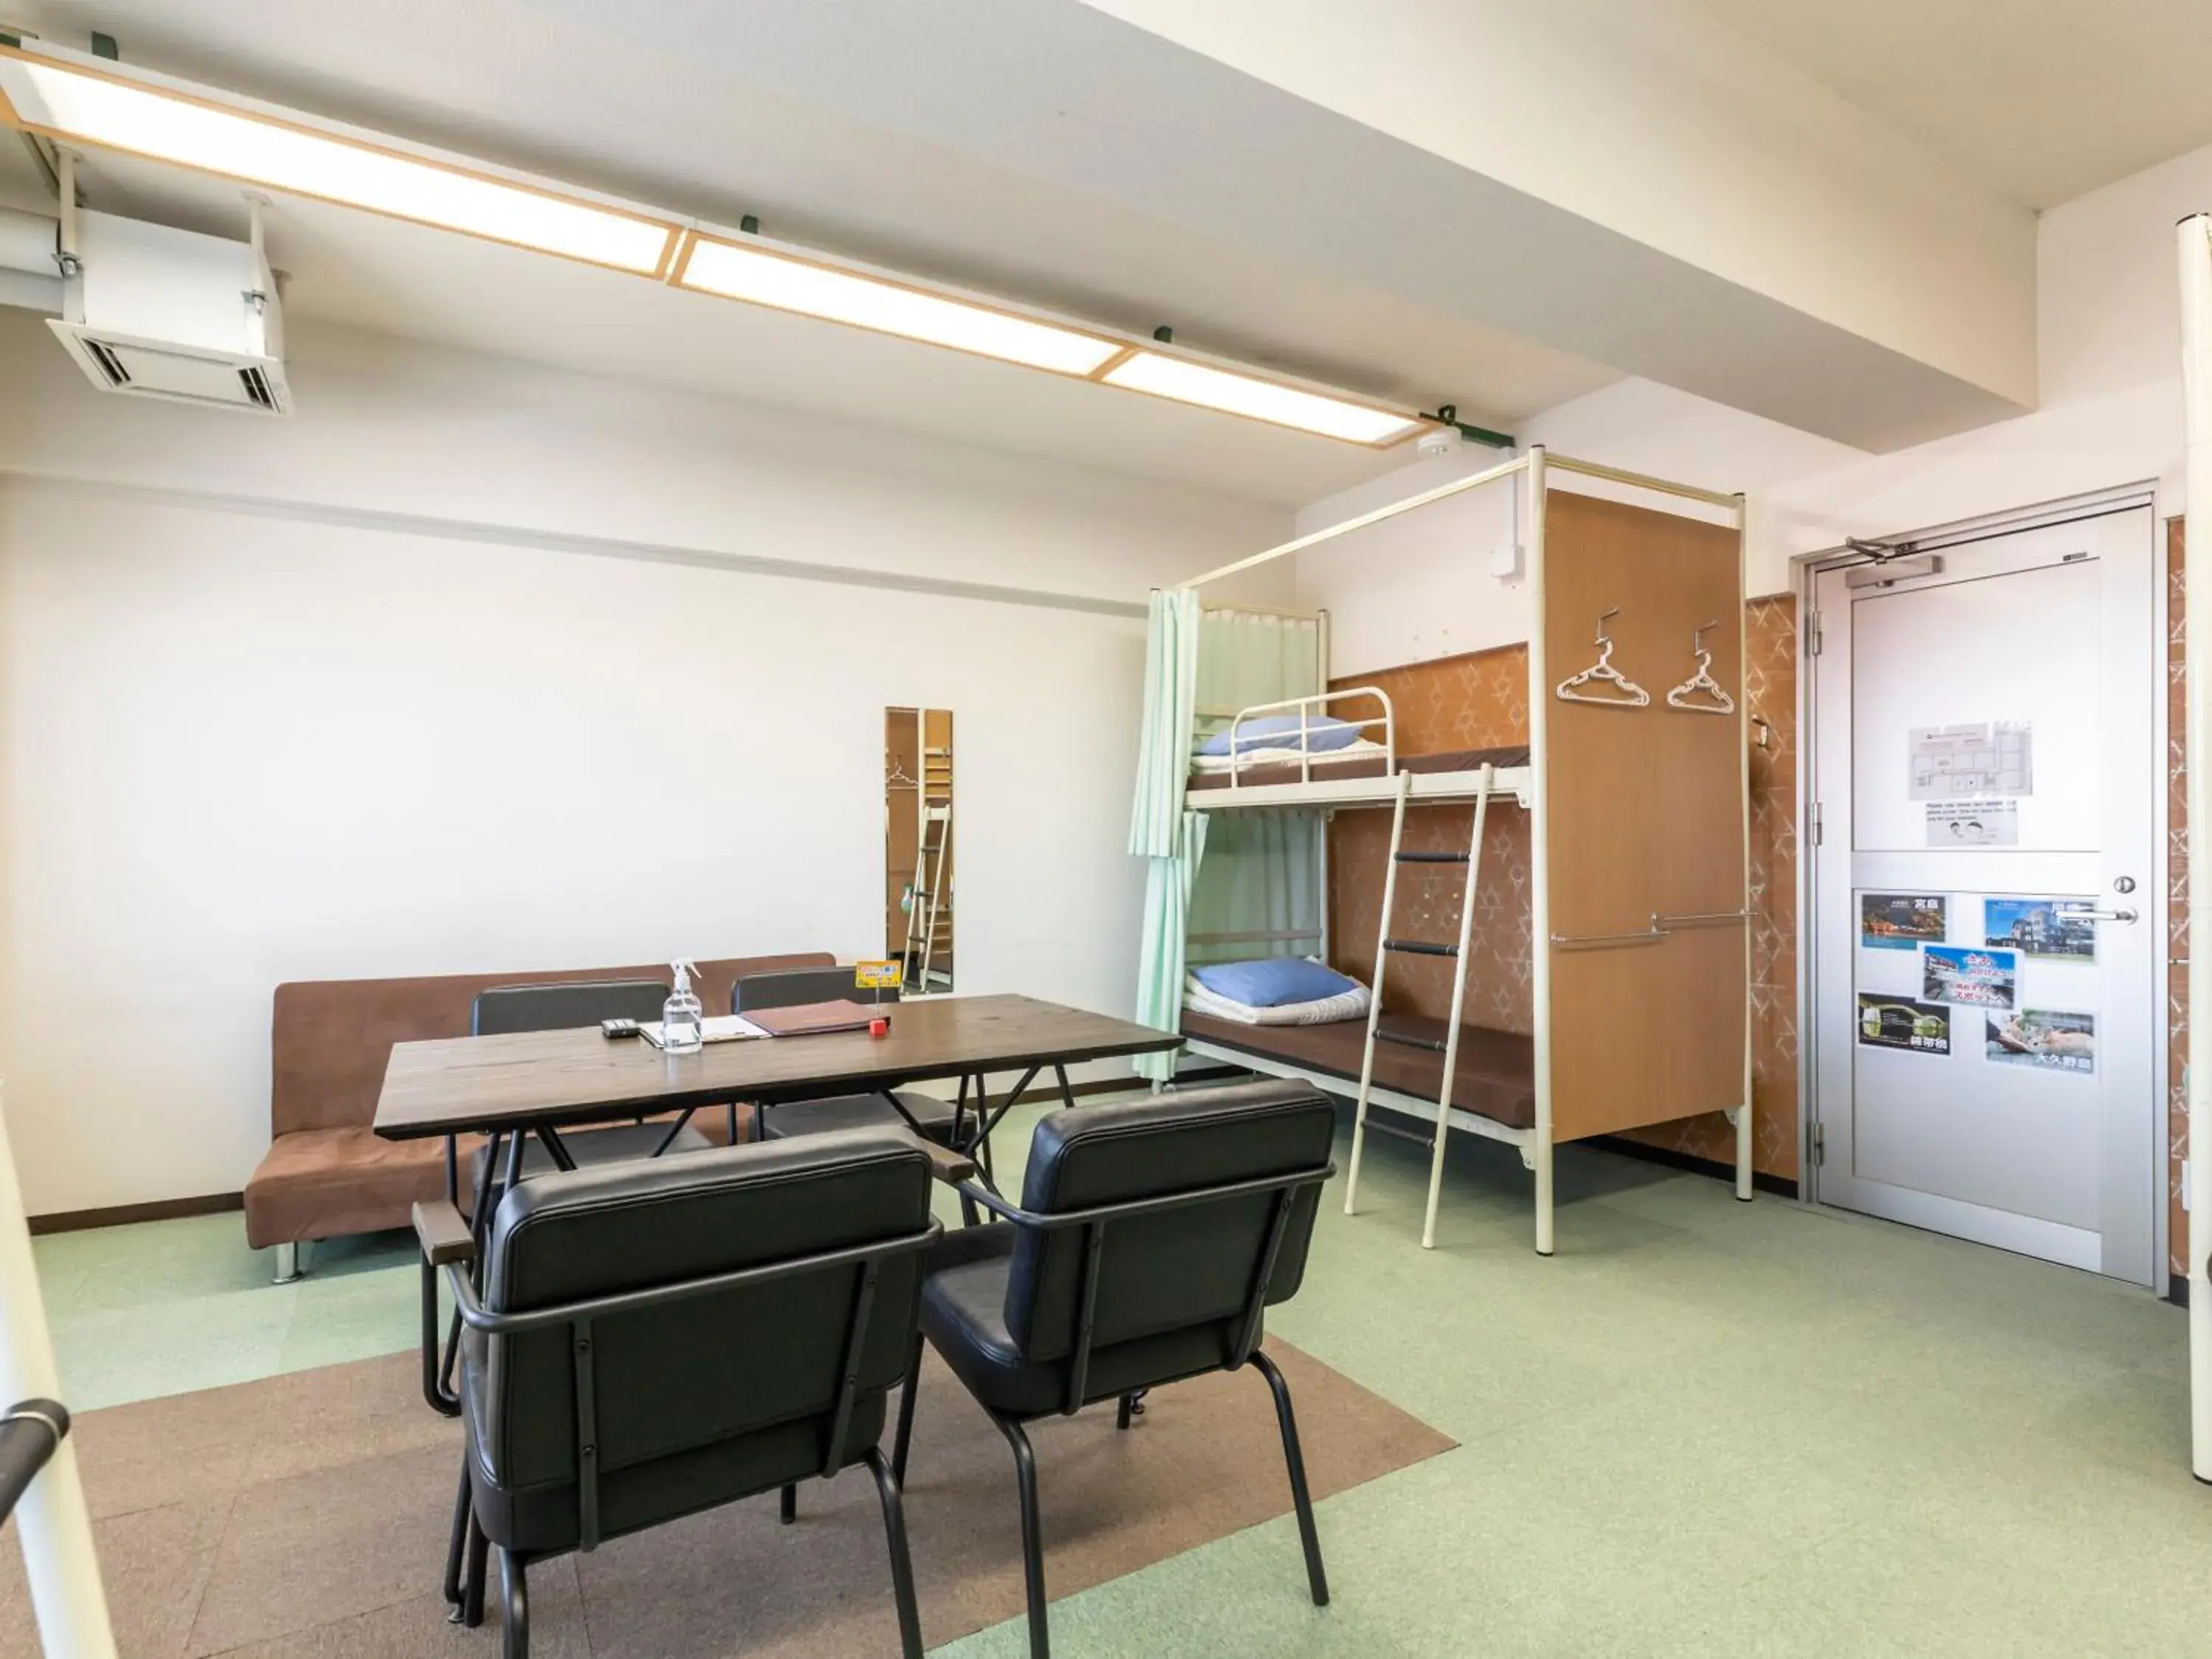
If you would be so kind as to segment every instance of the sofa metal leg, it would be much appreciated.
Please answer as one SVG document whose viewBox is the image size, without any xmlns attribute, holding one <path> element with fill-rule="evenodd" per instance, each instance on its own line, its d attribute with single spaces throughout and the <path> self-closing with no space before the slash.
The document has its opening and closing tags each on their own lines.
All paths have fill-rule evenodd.
<svg viewBox="0 0 2212 1659">
<path fill-rule="evenodd" d="M 1030 1659 L 1050 1659 L 1048 1607 L 1043 1571 L 1043 1547 L 1033 1448 L 1019 1423 L 992 1413 L 992 1420 L 1009 1443 L 1015 1457 L 1022 1525 Z"/>
<path fill-rule="evenodd" d="M 465 1454 L 449 1539 L 449 1545 L 443 1581 L 443 1595 L 450 1607 L 449 1619 L 457 1621 L 464 1598 L 463 1582 L 464 1555 L 471 1516 L 470 1479 Z"/>
<path fill-rule="evenodd" d="M 467 1523 L 465 1554 L 465 1573 L 459 1622 L 471 1629 L 479 1627 L 483 1621 L 486 1588 L 489 1540 L 477 1523 L 471 1511 Z"/>
<path fill-rule="evenodd" d="M 1328 1605 L 1329 1595 L 1291 1401 L 1285 1380 L 1274 1363 L 1263 1352 L 1255 1351 L 1250 1363 L 1262 1372 L 1273 1392 L 1314 1604 L 1320 1607 Z"/>
<path fill-rule="evenodd" d="M 795 1484 L 787 1484 L 780 1488 L 779 1518 L 781 1524 L 790 1525 L 795 1522 L 797 1516 L 797 1506 L 798 1489 Z"/>
<path fill-rule="evenodd" d="M 892 1474 L 902 1487 L 906 1476 L 924 1344 L 923 1334 L 917 1329 L 905 1375 L 895 1437 Z"/>
<path fill-rule="evenodd" d="M 526 1578 L 524 1563 L 512 1552 L 503 1547 L 498 1553 L 502 1601 L 501 1613 L 501 1659 L 529 1659 L 529 1620 Z"/>
<path fill-rule="evenodd" d="M 295 1282 L 301 1277 L 303 1273 L 301 1260 L 303 1247 L 296 1243 L 282 1243 L 276 1246 L 276 1261 L 273 1283 L 280 1285 Z"/>
<path fill-rule="evenodd" d="M 902 1659 L 924 1659 L 909 1549 L 903 1516 L 900 1483 L 884 1462 L 879 1449 L 871 1449 L 866 1458 L 877 1482 L 883 1510 L 892 1571 L 895 1602 L 900 1626 Z"/>
<path fill-rule="evenodd" d="M 1120 1397 L 1117 1407 L 1116 1426 L 1118 1431 L 1127 1431 L 1131 1427 L 1135 1403 L 1134 1394 L 1125 1394 Z"/>
</svg>

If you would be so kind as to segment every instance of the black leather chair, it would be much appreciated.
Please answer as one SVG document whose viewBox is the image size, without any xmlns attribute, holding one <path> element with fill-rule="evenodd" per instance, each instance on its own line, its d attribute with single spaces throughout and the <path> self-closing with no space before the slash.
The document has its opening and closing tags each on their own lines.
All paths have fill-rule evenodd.
<svg viewBox="0 0 2212 1659">
<path fill-rule="evenodd" d="M 1056 1111 L 1036 1127 L 1018 1208 L 976 1182 L 961 1185 L 962 1195 L 1004 1220 L 947 1233 L 932 1253 L 922 1306 L 922 1331 L 1009 1442 L 1015 1457 L 1023 1528 L 1031 1656 L 1046 1659 L 1049 1646 L 1034 1457 L 1023 1423 L 1117 1398 L 1119 1427 L 1129 1428 L 1135 1395 L 1174 1382 L 1249 1364 L 1265 1376 L 1273 1393 L 1315 1605 L 1328 1598 L 1290 1395 L 1280 1372 L 1260 1349 L 1264 1306 L 1290 1298 L 1301 1282 L 1321 1188 L 1331 1175 L 1335 1113 L 1328 1097 L 1302 1083 L 1261 1081 Z M 902 1400 L 892 1468 L 902 1480 L 912 1426 L 912 1394 Z"/>
<path fill-rule="evenodd" d="M 593 1027 L 605 1019 L 625 1018 L 644 1022 L 659 1020 L 670 987 L 659 980 L 585 981 L 495 987 L 478 994 L 471 1006 L 471 1036 Z M 559 1137 L 578 1167 L 707 1149 L 712 1143 L 685 1121 L 674 1125 L 644 1122 L 571 1130 Z M 525 1137 L 508 1144 L 509 1158 L 494 1163 L 495 1145 L 480 1146 L 472 1163 L 472 1188 L 489 1206 L 496 1204 L 519 1156 L 520 1176 L 525 1179 L 552 1172 L 559 1166 L 541 1142 Z"/>
<path fill-rule="evenodd" d="M 659 1019 L 670 987 L 661 981 L 562 981 L 490 988 L 477 995 L 471 1006 L 471 1036 L 595 1026 L 605 1018 Z M 574 1130 L 559 1137 L 571 1160 L 580 1167 L 607 1164 L 668 1153 L 706 1150 L 713 1143 L 689 1125 L 688 1115 L 672 1124 L 645 1122 Z M 488 1217 L 511 1182 L 549 1174 L 558 1167 L 547 1147 L 526 1135 L 488 1139 L 472 1154 L 469 1185 L 472 1217 Z M 424 1398 L 441 1414 L 459 1415 L 461 1403 L 452 1380 L 458 1356 L 459 1322 L 454 1320 L 441 1354 L 435 1275 L 427 1261 L 422 1270 L 421 1321 Z M 459 1196 L 453 1139 L 447 1138 L 448 1191 Z M 731 1109 L 731 1133 L 734 1139 L 735 1109 Z"/>
<path fill-rule="evenodd" d="M 895 1091 L 896 1105 L 885 1094 L 842 1096 L 775 1105 L 760 1113 L 756 1120 L 766 1139 L 779 1139 L 856 1128 L 896 1126 L 915 1130 L 940 1146 L 954 1144 L 957 1109 L 941 1098 L 915 1091 Z M 857 993 L 851 966 L 787 969 L 743 976 L 733 981 L 731 1012 L 737 1014 L 841 1000 L 897 1001 L 896 987 L 879 993 Z"/>
<path fill-rule="evenodd" d="M 879 1488 L 904 1655 L 922 1654 L 898 1483 L 879 1449 L 890 1388 L 909 1382 L 925 1252 L 942 1231 L 930 1216 L 932 1158 L 909 1134 L 863 1131 L 558 1173 L 520 1183 L 502 1199 L 489 1229 L 479 1292 L 469 1270 L 475 1239 L 449 1204 L 416 1206 L 422 1249 L 445 1270 L 464 1320 L 464 1459 L 445 1588 L 459 1623 L 481 1624 L 489 1553 L 497 1550 L 506 1659 L 524 1659 L 528 1649 L 527 1569 L 532 1563 L 779 1488 L 790 1520 L 797 1482 L 866 1462 Z"/>
</svg>

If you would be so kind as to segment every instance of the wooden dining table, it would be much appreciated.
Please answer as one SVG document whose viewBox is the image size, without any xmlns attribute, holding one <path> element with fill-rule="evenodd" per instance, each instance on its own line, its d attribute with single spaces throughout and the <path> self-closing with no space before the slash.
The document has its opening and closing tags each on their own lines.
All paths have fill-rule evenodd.
<svg viewBox="0 0 2212 1659">
<path fill-rule="evenodd" d="M 562 1168 L 571 1167 L 559 1130 L 736 1102 L 761 1106 L 850 1094 L 880 1094 L 896 1106 L 895 1090 L 915 1083 L 957 1079 L 976 1083 L 969 1145 L 981 1140 L 1043 1071 L 1053 1070 L 1064 1099 L 1072 1099 L 1066 1068 L 1085 1061 L 1173 1050 L 1182 1040 L 1174 1033 L 1021 994 L 934 997 L 884 1006 L 889 1030 L 880 1037 L 864 1030 L 718 1042 L 690 1054 L 668 1054 L 641 1038 L 608 1039 L 596 1027 L 397 1043 L 392 1049 L 374 1121 L 376 1134 L 393 1140 L 477 1133 L 507 1138 L 536 1136 Z M 1006 1071 L 1020 1073 L 1022 1080 L 994 1107 L 986 1079 Z"/>
<path fill-rule="evenodd" d="M 401 1042 L 392 1046 L 372 1127 L 386 1139 L 446 1139 L 447 1198 L 459 1202 L 458 1138 L 475 1133 L 489 1137 L 471 1216 L 482 1244 L 493 1176 L 503 1160 L 506 1189 L 520 1179 L 524 1142 L 535 1138 L 561 1170 L 576 1167 L 561 1130 L 675 1113 L 657 1150 L 665 1150 L 693 1113 L 708 1105 L 727 1108 L 735 1139 L 737 1103 L 771 1110 L 777 1103 L 875 1093 L 913 1124 L 895 1091 L 911 1084 L 958 1079 L 955 1145 L 991 1185 L 988 1134 L 1044 1070 L 1053 1071 L 1063 1104 L 1074 1103 L 1066 1067 L 1085 1061 L 1169 1051 L 1182 1046 L 1179 1035 L 1023 995 L 940 996 L 884 1005 L 889 1029 L 880 1037 L 864 1030 L 722 1041 L 687 1054 L 668 1054 L 641 1037 L 609 1039 L 596 1027 Z M 460 1409 L 451 1376 L 457 1353 L 458 1322 L 441 1347 L 434 1274 L 425 1258 L 422 1298 L 423 1395 L 434 1409 L 451 1416 Z M 1014 1087 L 994 1102 L 987 1079 L 1006 1071 L 1021 1074 Z"/>
</svg>

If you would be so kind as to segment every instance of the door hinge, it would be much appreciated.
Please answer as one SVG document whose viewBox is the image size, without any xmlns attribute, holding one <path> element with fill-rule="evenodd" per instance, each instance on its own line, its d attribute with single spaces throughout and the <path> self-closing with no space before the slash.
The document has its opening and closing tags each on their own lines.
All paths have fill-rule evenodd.
<svg viewBox="0 0 2212 1659">
<path fill-rule="evenodd" d="M 1821 804 L 1816 801 L 1811 805 L 1810 842 L 1813 846 L 1817 847 L 1822 844 L 1824 831 Z"/>
<path fill-rule="evenodd" d="M 1816 611 L 1809 611 L 1806 614 L 1804 636 L 1804 652 L 1808 657 L 1820 654 L 1822 647 L 1822 629 L 1820 614 Z"/>
<path fill-rule="evenodd" d="M 1824 1126 L 1815 1121 L 1810 1127 L 1809 1131 L 1811 1163 L 1816 1166 L 1823 1166 L 1825 1163 L 1825 1133 Z"/>
</svg>

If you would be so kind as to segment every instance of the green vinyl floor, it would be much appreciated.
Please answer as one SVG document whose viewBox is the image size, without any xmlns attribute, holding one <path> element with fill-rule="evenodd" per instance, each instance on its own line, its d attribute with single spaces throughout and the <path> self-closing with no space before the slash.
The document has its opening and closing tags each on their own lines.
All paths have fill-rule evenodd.
<svg viewBox="0 0 2212 1659">
<path fill-rule="evenodd" d="M 1355 1218 L 1332 1187 L 1302 1294 L 1270 1315 L 1270 1329 L 1457 1439 L 1460 1448 L 1324 1502 L 1318 1514 L 1334 1603 L 1317 1611 L 1306 1601 L 1294 1525 L 1285 1516 L 1054 1603 L 1054 1651 L 1063 1659 L 1132 1656 L 2212 1656 L 2212 1492 L 2187 1473 L 2185 1316 L 2142 1291 L 1984 1249 L 1766 1198 L 1740 1206 L 1723 1183 L 1577 1148 L 1562 1152 L 1557 1257 L 1531 1253 L 1528 1179 L 1510 1149 L 1455 1146 L 1436 1251 L 1418 1249 L 1425 1153 L 1376 1138 Z M 306 1280 L 278 1288 L 230 1215 L 41 1238 L 38 1252 L 70 1404 L 85 1408 L 404 1349 L 416 1339 L 417 1280 L 405 1241 L 392 1237 L 322 1247 Z M 1013 1659 L 1027 1650 L 1018 1621 L 942 1648 L 953 1659 Z"/>
</svg>

